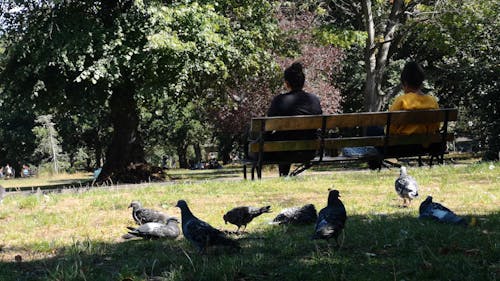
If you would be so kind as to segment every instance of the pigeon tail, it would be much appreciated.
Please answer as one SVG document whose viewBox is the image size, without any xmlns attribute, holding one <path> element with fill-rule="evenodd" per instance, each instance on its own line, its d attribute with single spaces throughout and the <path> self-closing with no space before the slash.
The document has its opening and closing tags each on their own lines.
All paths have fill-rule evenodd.
<svg viewBox="0 0 500 281">
<path fill-rule="evenodd" d="M 126 235 L 125 233 L 122 237 L 122 238 L 127 240 L 130 239 L 138 237 L 132 234 L 128 233 Z"/>
</svg>

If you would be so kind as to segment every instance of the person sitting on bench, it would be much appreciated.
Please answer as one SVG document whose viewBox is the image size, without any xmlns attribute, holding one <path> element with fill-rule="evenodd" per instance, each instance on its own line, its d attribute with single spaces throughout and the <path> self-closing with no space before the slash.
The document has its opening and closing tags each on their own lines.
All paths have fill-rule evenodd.
<svg viewBox="0 0 500 281">
<path fill-rule="evenodd" d="M 389 108 L 389 111 L 416 110 L 439 109 L 438 103 L 435 97 L 422 92 L 422 87 L 425 76 L 421 66 L 415 62 L 408 62 L 404 67 L 401 76 L 401 81 L 404 92 L 404 94 L 397 97 Z M 433 123 L 429 124 L 419 124 L 395 125 L 391 125 L 390 130 L 390 135 L 432 134 L 439 130 L 439 123 Z"/>
<path fill-rule="evenodd" d="M 424 71 L 418 63 L 412 61 L 406 63 L 401 73 L 400 78 L 404 94 L 397 97 L 389 107 L 389 111 L 422 110 L 435 109 L 439 109 L 438 103 L 435 97 L 422 92 L 422 88 L 425 77 Z M 436 133 L 439 129 L 439 123 L 433 123 L 429 124 L 417 124 L 391 125 L 389 129 L 389 135 L 396 135 L 429 134 Z M 415 145 L 400 145 L 390 147 L 390 151 L 397 151 L 400 153 L 408 152 L 410 154 L 416 150 L 426 149 L 429 146 Z M 344 155 L 356 154 L 358 155 L 367 151 L 371 154 L 374 154 L 373 147 L 359 147 L 355 148 L 348 148 L 343 151 Z M 370 127 L 366 130 L 368 136 L 384 135 L 384 127 Z M 371 170 L 380 168 L 380 161 L 370 160 L 368 164 Z M 375 147 L 377 151 L 381 154 L 383 153 L 383 147 Z"/>
<path fill-rule="evenodd" d="M 319 98 L 315 95 L 303 91 L 305 80 L 305 75 L 303 71 L 303 67 L 301 63 L 295 62 L 284 71 L 284 81 L 288 92 L 274 97 L 268 110 L 267 116 L 283 116 L 306 115 L 322 115 L 322 110 Z M 302 163 L 314 158 L 317 151 L 303 150 L 304 151 L 282 152 L 272 152 L 264 154 L 264 159 L 269 160 L 282 161 L 286 163 L 279 163 L 279 176 L 288 176 L 290 171 L 291 163 Z M 272 132 L 266 135 L 266 140 L 276 140 L 285 139 L 304 140 L 317 138 L 317 130 L 300 130 L 302 131 Z"/>
</svg>

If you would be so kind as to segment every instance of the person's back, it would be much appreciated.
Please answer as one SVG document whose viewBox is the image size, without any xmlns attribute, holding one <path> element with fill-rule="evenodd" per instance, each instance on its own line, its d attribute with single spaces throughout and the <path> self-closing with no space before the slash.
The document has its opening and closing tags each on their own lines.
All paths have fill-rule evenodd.
<svg viewBox="0 0 500 281">
<path fill-rule="evenodd" d="M 322 114 L 320 103 L 318 97 L 312 94 L 307 93 L 301 90 L 293 90 L 287 93 L 279 95 L 274 98 L 270 107 L 267 114 L 269 116 L 284 116 L 307 115 L 311 115 Z"/>
<path fill-rule="evenodd" d="M 433 109 L 438 109 L 439 107 L 436 99 L 432 96 L 425 94 L 421 90 L 425 77 L 422 68 L 415 62 L 410 62 L 405 65 L 401 74 L 401 82 L 403 87 L 404 93 L 403 95 L 397 97 L 389 108 L 389 111 L 420 110 Z M 439 128 L 439 123 L 431 123 L 427 124 L 391 125 L 389 133 L 395 135 L 427 134 L 437 132 Z"/>
</svg>

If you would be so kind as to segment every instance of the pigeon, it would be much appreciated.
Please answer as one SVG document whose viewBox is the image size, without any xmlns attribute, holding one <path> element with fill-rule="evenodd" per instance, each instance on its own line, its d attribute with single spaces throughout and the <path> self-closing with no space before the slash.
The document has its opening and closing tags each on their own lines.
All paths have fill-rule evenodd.
<svg viewBox="0 0 500 281">
<path fill-rule="evenodd" d="M 433 196 L 428 196 L 420 205 L 419 210 L 419 218 L 421 219 L 426 218 L 430 218 L 441 222 L 454 224 L 461 225 L 468 225 L 465 219 L 456 215 L 455 213 L 446 207 L 439 203 L 433 201 Z"/>
<path fill-rule="evenodd" d="M 334 238 L 339 247 L 338 237 L 340 233 L 344 228 L 347 216 L 345 208 L 341 200 L 339 199 L 340 195 L 338 190 L 330 190 L 329 193 L 327 206 L 320 210 L 316 224 L 315 228 L 315 232 L 311 238 L 314 239 L 324 239 L 328 241 L 330 238 Z"/>
<path fill-rule="evenodd" d="M 177 218 L 172 217 L 168 219 L 166 224 L 159 222 L 151 222 L 145 223 L 136 228 L 131 227 L 127 227 L 130 231 L 126 234 L 122 236 L 125 239 L 129 239 L 137 237 L 141 237 L 147 239 L 171 238 L 174 239 L 179 236 L 180 232 L 178 225 L 179 222 Z"/>
<path fill-rule="evenodd" d="M 269 213 L 271 206 L 267 206 L 259 208 L 255 207 L 247 206 L 237 207 L 232 209 L 225 214 L 223 218 L 226 224 L 228 222 L 237 226 L 238 227 L 237 232 L 238 232 L 242 225 L 245 230 L 248 223 L 250 223 L 255 217 L 259 216 L 264 213 Z"/>
<path fill-rule="evenodd" d="M 182 229 L 184 237 L 194 245 L 198 250 L 200 254 L 205 252 L 207 247 L 218 245 L 225 246 L 229 246 L 235 248 L 240 248 L 237 241 L 233 240 L 228 237 L 221 231 L 212 227 L 207 223 L 199 219 L 193 215 L 188 206 L 185 200 L 178 200 L 176 207 L 180 207 L 182 222 Z"/>
<path fill-rule="evenodd" d="M 132 201 L 129 206 L 128 208 L 132 208 L 132 216 L 135 222 L 139 225 L 140 225 L 151 222 L 163 222 L 165 225 L 170 217 L 163 213 L 152 209 L 143 208 L 140 202 L 138 201 Z"/>
<path fill-rule="evenodd" d="M 272 223 L 283 224 L 307 224 L 314 223 L 317 218 L 317 212 L 315 206 L 312 204 L 307 204 L 301 207 L 293 207 L 284 209 L 274 218 Z"/>
<path fill-rule="evenodd" d="M 397 193 L 403 200 L 403 207 L 405 207 L 411 203 L 412 199 L 418 197 L 418 185 L 416 181 L 413 177 L 408 175 L 407 172 L 406 167 L 402 166 L 400 169 L 400 176 L 396 179 L 395 184 L 395 189 Z"/>
</svg>

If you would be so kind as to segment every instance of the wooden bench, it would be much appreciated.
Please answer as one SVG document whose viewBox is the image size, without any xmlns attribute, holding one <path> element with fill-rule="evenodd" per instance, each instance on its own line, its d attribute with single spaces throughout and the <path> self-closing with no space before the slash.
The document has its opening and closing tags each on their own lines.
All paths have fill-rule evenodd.
<svg viewBox="0 0 500 281">
<path fill-rule="evenodd" d="M 314 165 L 342 161 L 363 160 L 361 161 L 375 160 L 381 163 L 384 159 L 417 156 L 430 156 L 430 166 L 435 157 L 439 163 L 443 163 L 446 150 L 446 142 L 454 140 L 454 135 L 448 131 L 450 121 L 456 121 L 458 116 L 458 109 L 439 109 L 435 110 L 380 112 L 350 113 L 344 114 L 252 118 L 248 145 L 247 156 L 243 163 L 244 178 L 247 179 L 247 164 L 252 167 L 252 180 L 256 171 L 259 179 L 261 178 L 263 165 L 270 164 L 281 164 L 277 161 L 264 160 L 263 153 L 272 152 L 291 152 L 305 150 L 317 150 L 316 157 L 312 160 L 304 160 L 290 175 L 294 176 Z M 391 135 L 389 129 L 391 125 L 440 123 L 441 121 L 440 131 L 434 134 L 418 135 Z M 295 130 L 319 130 L 318 138 L 310 140 L 288 140 L 270 141 L 265 139 L 266 134 L 273 131 L 293 131 Z M 367 146 L 378 147 L 380 154 L 355 157 L 347 157 L 339 155 L 325 156 L 326 151 L 340 151 L 346 147 L 364 147 Z M 374 136 L 366 136 L 361 133 L 364 129 L 373 126 L 386 127 L 384 135 Z M 425 148 L 408 151 L 401 150 L 400 146 L 423 145 L 430 148 Z M 248 153 L 256 155 L 254 159 L 249 159 Z"/>
</svg>

